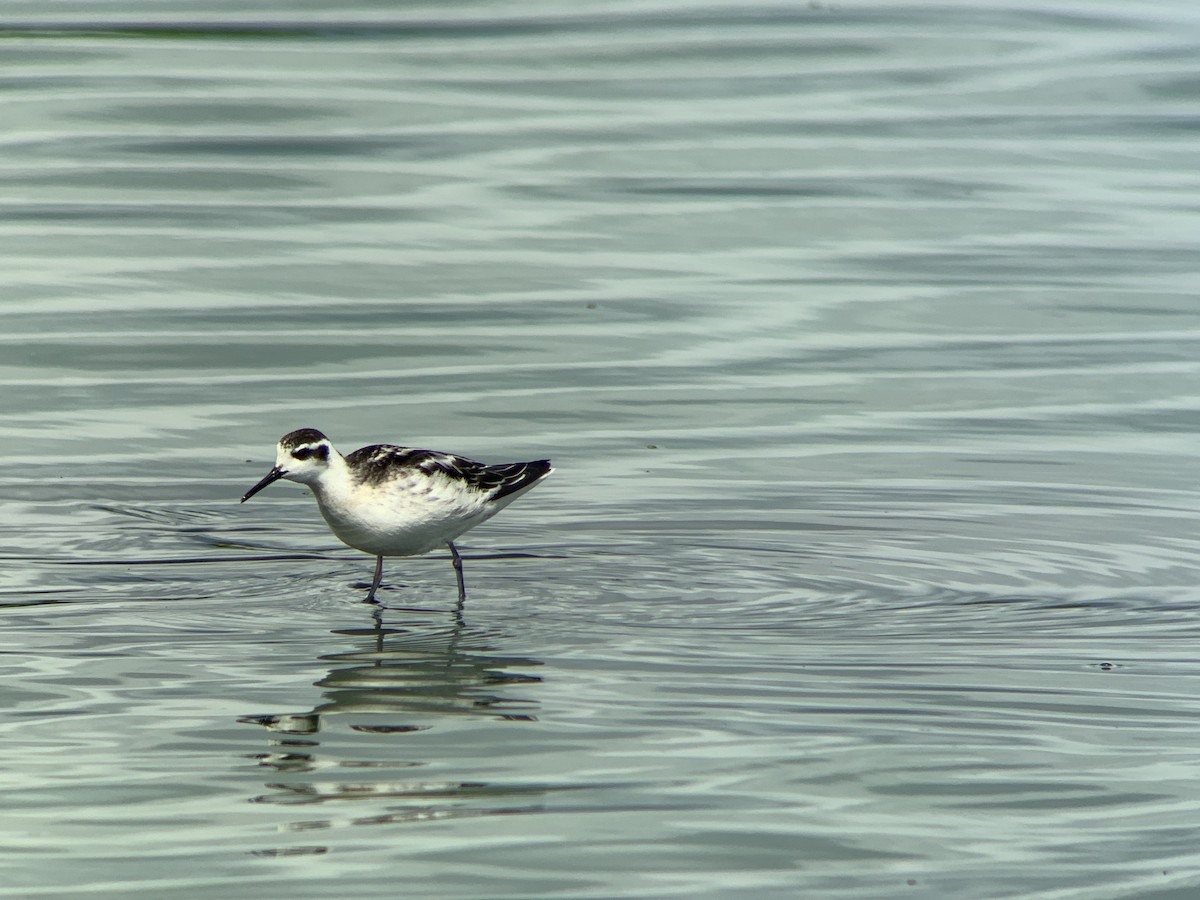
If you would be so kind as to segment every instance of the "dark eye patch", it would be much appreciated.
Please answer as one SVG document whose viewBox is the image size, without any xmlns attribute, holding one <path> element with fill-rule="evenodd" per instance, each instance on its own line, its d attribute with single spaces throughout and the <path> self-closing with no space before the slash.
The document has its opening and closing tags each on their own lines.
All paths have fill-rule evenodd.
<svg viewBox="0 0 1200 900">
<path fill-rule="evenodd" d="M 298 460 L 306 460 L 313 455 L 313 448 L 309 447 L 302 447 L 293 450 L 291 455 Z"/>
<path fill-rule="evenodd" d="M 305 446 L 299 447 L 291 451 L 293 458 L 303 461 L 315 456 L 319 459 L 324 460 L 328 460 L 328 447 L 324 444 L 319 444 L 315 446 Z"/>
</svg>

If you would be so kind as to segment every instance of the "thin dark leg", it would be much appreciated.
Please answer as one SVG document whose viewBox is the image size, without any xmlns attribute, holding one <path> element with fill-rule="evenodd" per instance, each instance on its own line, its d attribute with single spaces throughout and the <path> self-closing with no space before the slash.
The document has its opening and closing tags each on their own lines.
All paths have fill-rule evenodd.
<svg viewBox="0 0 1200 900">
<path fill-rule="evenodd" d="M 375 598 L 376 592 L 382 580 L 383 564 L 383 556 L 378 556 L 377 562 L 371 587 L 367 596 L 363 602 L 369 603 L 373 603 L 377 602 Z"/>
<path fill-rule="evenodd" d="M 459 604 L 464 603 L 466 598 L 465 584 L 464 579 L 462 561 L 458 551 L 453 542 L 449 541 L 447 543 L 451 553 L 453 565 L 456 573 L 458 589 L 458 600 Z"/>
</svg>

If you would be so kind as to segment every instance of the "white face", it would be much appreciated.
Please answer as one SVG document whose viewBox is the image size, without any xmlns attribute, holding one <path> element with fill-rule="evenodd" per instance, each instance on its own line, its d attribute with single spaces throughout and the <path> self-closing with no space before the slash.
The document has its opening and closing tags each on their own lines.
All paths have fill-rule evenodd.
<svg viewBox="0 0 1200 900">
<path fill-rule="evenodd" d="M 307 427 L 285 435 L 277 445 L 276 464 L 265 477 L 243 495 L 240 502 L 244 502 L 277 480 L 283 478 L 311 486 L 317 483 L 328 469 L 335 452 L 327 438 L 321 432 Z"/>
<path fill-rule="evenodd" d="M 277 446 L 276 466 L 282 478 L 305 484 L 310 484 L 320 479 L 323 473 L 328 470 L 330 458 L 334 451 L 328 439 L 285 448 L 283 444 Z"/>
</svg>

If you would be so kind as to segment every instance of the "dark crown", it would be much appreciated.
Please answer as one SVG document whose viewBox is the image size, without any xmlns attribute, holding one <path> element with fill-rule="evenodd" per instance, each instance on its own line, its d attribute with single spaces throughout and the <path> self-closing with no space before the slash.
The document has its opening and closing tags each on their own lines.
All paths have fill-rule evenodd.
<svg viewBox="0 0 1200 900">
<path fill-rule="evenodd" d="M 321 431 L 311 428 L 302 428 L 286 435 L 278 441 L 281 447 L 288 450 L 301 446 L 315 444 L 324 441 L 328 442 L 328 438 Z"/>
</svg>

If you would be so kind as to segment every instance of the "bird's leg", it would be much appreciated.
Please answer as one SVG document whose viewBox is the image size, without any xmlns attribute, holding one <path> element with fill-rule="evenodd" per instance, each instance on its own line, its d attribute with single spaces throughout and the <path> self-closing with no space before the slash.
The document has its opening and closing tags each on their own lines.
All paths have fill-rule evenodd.
<svg viewBox="0 0 1200 900">
<path fill-rule="evenodd" d="M 372 584 L 368 594 L 363 602 L 370 603 L 377 603 L 375 598 L 376 592 L 380 585 L 382 579 L 383 565 L 383 556 L 378 556 Z"/>
<path fill-rule="evenodd" d="M 458 589 L 458 600 L 460 604 L 465 602 L 466 596 L 465 585 L 463 573 L 462 559 L 456 547 L 451 541 L 446 541 L 451 553 L 453 565 L 456 573 Z"/>
</svg>

